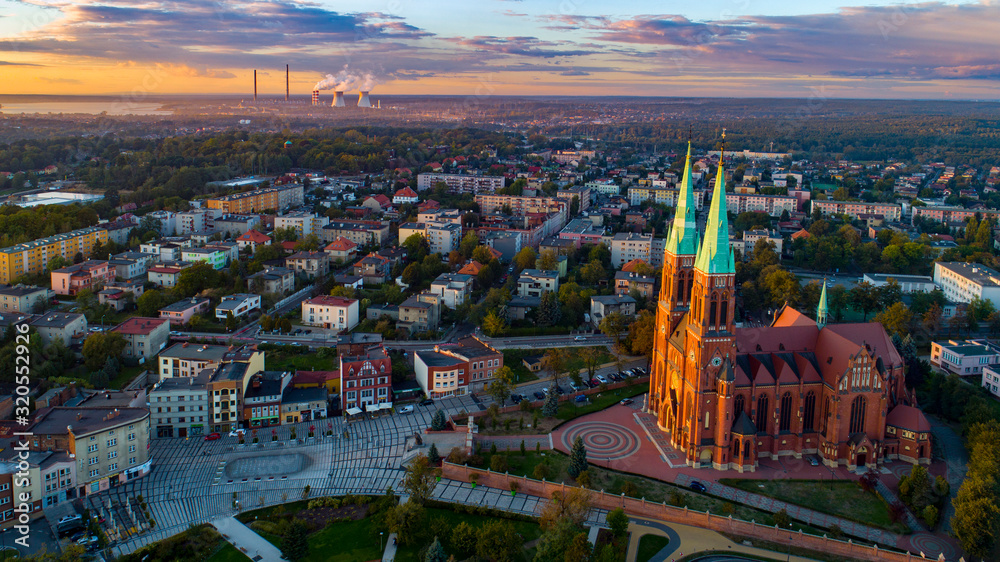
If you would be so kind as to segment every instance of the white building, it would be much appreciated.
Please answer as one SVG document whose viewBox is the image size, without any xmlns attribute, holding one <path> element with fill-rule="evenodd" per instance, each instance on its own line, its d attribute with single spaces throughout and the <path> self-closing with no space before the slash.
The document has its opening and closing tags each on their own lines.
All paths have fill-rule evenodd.
<svg viewBox="0 0 1000 562">
<path fill-rule="evenodd" d="M 633 259 L 640 259 L 655 266 L 658 259 L 662 263 L 663 242 L 657 244 L 652 234 L 626 233 L 617 233 L 613 236 L 604 237 L 603 243 L 608 246 L 611 252 L 611 262 L 613 267 L 619 268 Z"/>
<path fill-rule="evenodd" d="M 319 326 L 330 329 L 339 330 L 351 330 L 356 326 L 359 320 L 359 301 L 355 299 L 329 296 L 319 296 L 302 302 L 301 309 L 302 323 L 311 326 Z"/>
<path fill-rule="evenodd" d="M 293 212 L 285 215 L 275 217 L 274 227 L 284 229 L 293 228 L 300 238 L 308 237 L 311 234 L 315 234 L 322 239 L 323 235 L 320 229 L 329 224 L 329 218 L 324 215 L 317 216 L 311 213 L 303 212 Z"/>
<path fill-rule="evenodd" d="M 970 303 L 973 297 L 990 301 L 996 306 L 1000 307 L 1000 273 L 983 265 L 959 262 L 936 262 L 934 268 L 933 279 L 944 293 L 945 298 L 952 302 Z"/>
<path fill-rule="evenodd" d="M 863 277 L 863 281 L 877 287 L 886 286 L 891 279 L 899 284 L 902 293 L 923 292 L 931 292 L 938 289 L 938 286 L 930 276 L 904 275 L 873 273 L 866 273 Z"/>
<path fill-rule="evenodd" d="M 500 176 L 478 176 L 454 174 L 423 173 L 418 175 L 417 190 L 422 191 L 433 188 L 438 183 L 446 183 L 449 191 L 455 193 L 468 193 L 493 192 L 504 187 L 504 178 Z"/>
<path fill-rule="evenodd" d="M 413 234 L 419 234 L 427 240 L 431 252 L 447 256 L 452 250 L 458 250 L 462 235 L 462 229 L 461 224 L 432 222 L 427 223 L 411 222 L 400 225 L 398 233 L 400 245 Z"/>
<path fill-rule="evenodd" d="M 246 315 L 253 310 L 260 310 L 261 306 L 261 296 L 254 294 L 235 294 L 222 297 L 220 304 L 215 308 L 215 315 L 217 319 L 225 320 L 230 312 L 234 318 L 238 318 Z"/>
<path fill-rule="evenodd" d="M 986 390 L 996 397 L 1000 397 L 1000 366 L 995 365 L 993 366 L 985 366 L 982 372 L 983 374 L 981 384 Z"/>
<path fill-rule="evenodd" d="M 471 296 L 474 279 L 473 275 L 461 274 L 442 273 L 431 283 L 430 292 L 441 297 L 444 305 L 449 308 L 454 309 L 465 303 L 469 296 Z"/>
</svg>

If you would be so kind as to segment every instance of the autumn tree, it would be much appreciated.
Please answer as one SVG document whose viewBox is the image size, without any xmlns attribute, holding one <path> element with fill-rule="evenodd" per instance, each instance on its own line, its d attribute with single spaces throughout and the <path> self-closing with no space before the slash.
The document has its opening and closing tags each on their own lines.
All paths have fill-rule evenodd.
<svg viewBox="0 0 1000 562">
<path fill-rule="evenodd" d="M 502 406 L 510 396 L 512 391 L 514 379 L 513 371 L 506 365 L 495 371 L 487 389 L 487 393 L 494 399 L 494 401 Z"/>
<path fill-rule="evenodd" d="M 627 317 L 623 314 L 619 312 L 612 312 L 604 317 L 599 324 L 599 328 L 601 332 L 615 340 L 616 347 L 620 346 L 622 341 L 622 336 L 628 330 L 629 322 Z"/>
<path fill-rule="evenodd" d="M 436 472 L 426 455 L 421 454 L 416 457 L 407 465 L 402 484 L 403 488 L 409 496 L 409 501 L 415 502 L 422 505 L 429 497 L 434 487 Z"/>
<path fill-rule="evenodd" d="M 541 253 L 537 261 L 537 268 L 543 270 L 558 270 L 558 255 L 556 251 L 552 249 L 544 249 Z"/>
<path fill-rule="evenodd" d="M 904 335 L 909 333 L 909 328 L 912 318 L 912 313 L 908 307 L 901 302 L 897 302 L 878 313 L 875 317 L 875 321 L 882 324 L 886 330 L 890 335 L 895 334 Z"/>
<path fill-rule="evenodd" d="M 516 265 L 518 270 L 531 269 L 535 267 L 537 256 L 534 250 L 530 247 L 525 247 L 518 252 L 514 258 L 514 262 Z"/>
<path fill-rule="evenodd" d="M 591 509 L 591 494 L 588 490 L 577 487 L 567 487 L 564 491 L 556 491 L 552 493 L 551 500 L 542 511 L 540 518 L 540 526 L 546 530 L 553 527 L 557 521 L 564 518 L 576 525 L 582 525 Z"/>
<path fill-rule="evenodd" d="M 500 337 L 505 333 L 508 327 L 506 321 L 498 314 L 494 311 L 491 310 L 483 320 L 481 324 L 483 332 L 490 337 Z"/>
</svg>

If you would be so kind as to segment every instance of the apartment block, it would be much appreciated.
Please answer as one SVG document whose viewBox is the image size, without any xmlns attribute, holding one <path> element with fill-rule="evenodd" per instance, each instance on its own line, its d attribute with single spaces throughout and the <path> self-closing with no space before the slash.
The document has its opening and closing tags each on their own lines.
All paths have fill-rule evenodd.
<svg viewBox="0 0 1000 562">
<path fill-rule="evenodd" d="M 424 292 L 417 295 L 411 296 L 399 305 L 399 315 L 396 327 L 402 329 L 407 329 L 411 334 L 437 330 L 439 325 L 441 312 L 442 298 L 430 292 Z"/>
<path fill-rule="evenodd" d="M 124 357 L 134 358 L 144 362 L 154 359 L 159 352 L 166 347 L 169 338 L 170 324 L 168 320 L 160 318 L 154 318 L 132 317 L 111 329 L 123 336 L 127 344 L 123 353 Z"/>
<path fill-rule="evenodd" d="M 933 280 L 942 290 L 947 300 L 960 303 L 969 303 L 974 297 L 990 301 L 996 306 L 1000 305 L 1000 274 L 995 270 L 980 264 L 959 262 L 936 262 L 934 265 Z"/>
<path fill-rule="evenodd" d="M 630 205 L 635 206 L 641 205 L 645 201 L 652 201 L 659 204 L 664 204 L 672 207 L 676 206 L 680 191 L 679 189 L 675 188 L 644 186 L 633 186 L 628 188 L 628 196 Z M 695 202 L 695 206 L 700 211 L 704 205 L 706 190 L 694 190 Z"/>
<path fill-rule="evenodd" d="M 788 196 L 741 193 L 727 193 L 726 198 L 727 210 L 731 213 L 737 214 L 745 212 L 762 212 L 774 217 L 778 217 L 785 211 L 791 213 L 796 212 L 798 205 L 798 198 Z"/>
<path fill-rule="evenodd" d="M 210 422 L 210 414 L 207 384 L 212 371 L 206 370 L 195 377 L 177 377 L 161 380 L 155 384 L 149 395 L 151 423 L 156 432 L 156 438 L 184 438 L 203 435 Z"/>
<path fill-rule="evenodd" d="M 902 214 L 902 207 L 897 204 L 854 201 L 812 200 L 811 205 L 814 213 L 818 209 L 823 216 L 835 215 L 847 215 L 854 219 L 858 219 L 862 215 L 880 215 L 889 221 L 900 221 Z"/>
<path fill-rule="evenodd" d="M 19 312 L 32 313 L 37 304 L 47 302 L 49 295 L 49 289 L 35 286 L 19 285 L 0 287 L 0 312 Z"/>
<path fill-rule="evenodd" d="M 328 225 L 330 221 L 328 217 L 324 215 L 316 215 L 312 213 L 304 212 L 294 212 L 275 217 L 274 229 L 293 229 L 300 239 L 315 234 L 317 237 L 322 238 L 322 228 Z"/>
<path fill-rule="evenodd" d="M 47 269 L 48 261 L 58 255 L 71 263 L 78 252 L 85 258 L 91 257 L 94 245 L 98 242 L 105 244 L 108 239 L 107 230 L 97 227 L 89 227 L 0 249 L 0 283 L 10 284 L 24 275 L 40 275 Z"/>
<path fill-rule="evenodd" d="M 319 326 L 330 329 L 341 330 L 352 330 L 359 320 L 359 300 L 330 296 L 319 296 L 302 302 L 301 307 L 302 323 L 311 326 Z"/>
<path fill-rule="evenodd" d="M 281 211 L 293 207 L 302 205 L 304 201 L 304 191 L 302 185 L 284 185 L 224 196 L 207 200 L 206 205 L 208 209 L 219 209 L 228 214 L 246 214 L 264 211 Z"/>
<path fill-rule="evenodd" d="M 500 176 L 477 176 L 458 174 L 446 174 L 422 173 L 417 175 L 417 190 L 422 191 L 433 188 L 439 183 L 445 183 L 451 193 L 491 193 L 504 187 L 504 178 Z"/>
<path fill-rule="evenodd" d="M 321 237 L 324 242 L 329 243 L 340 237 L 346 238 L 361 247 L 372 245 L 383 246 L 389 242 L 390 232 L 390 225 L 379 221 L 361 220 L 348 221 L 344 220 L 336 220 L 322 227 L 322 233 Z"/>
<path fill-rule="evenodd" d="M 84 262 L 55 270 L 50 273 L 52 290 L 58 294 L 65 295 L 75 295 L 84 290 L 94 290 L 115 279 L 115 270 L 107 261 L 97 260 L 89 260 Z"/>
</svg>

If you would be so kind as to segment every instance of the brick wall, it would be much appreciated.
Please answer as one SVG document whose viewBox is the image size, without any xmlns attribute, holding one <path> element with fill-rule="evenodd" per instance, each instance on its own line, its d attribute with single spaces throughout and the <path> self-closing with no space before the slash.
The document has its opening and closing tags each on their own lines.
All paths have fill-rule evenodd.
<svg viewBox="0 0 1000 562">
<path fill-rule="evenodd" d="M 789 545 L 840 556 L 852 560 L 901 562 L 922 559 L 909 553 L 899 553 L 843 541 L 780 529 L 713 514 L 675 507 L 664 504 L 605 493 L 601 491 L 592 491 L 591 496 L 592 507 L 608 510 L 622 508 L 627 514 L 680 524 L 689 525 L 784 545 Z M 478 474 L 478 484 L 495 489 L 510 490 L 511 482 L 517 482 L 518 492 L 550 499 L 553 492 L 562 491 L 571 486 L 504 474 L 443 462 L 443 478 L 470 483 L 472 474 Z"/>
</svg>

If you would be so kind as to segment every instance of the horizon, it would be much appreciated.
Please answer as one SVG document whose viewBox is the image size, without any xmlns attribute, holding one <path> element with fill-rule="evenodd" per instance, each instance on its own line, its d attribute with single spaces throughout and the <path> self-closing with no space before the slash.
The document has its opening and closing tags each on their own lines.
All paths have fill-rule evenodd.
<svg viewBox="0 0 1000 562">
<path fill-rule="evenodd" d="M 285 96 L 284 65 L 290 65 L 290 91 L 308 96 L 319 82 L 330 89 L 339 84 L 367 85 L 372 95 L 573 96 L 587 90 L 588 96 L 714 98 L 747 99 L 719 93 L 754 93 L 752 99 L 797 99 L 821 96 L 825 99 L 1000 101 L 1000 65 L 990 56 L 1000 45 L 992 22 L 1000 20 L 1000 6 L 986 1 L 856 2 L 767 0 L 756 4 L 734 0 L 671 8 L 645 0 L 610 6 L 570 0 L 558 4 L 492 1 L 470 5 L 456 0 L 391 2 L 381 11 L 361 12 L 347 0 L 253 2 L 248 0 L 223 0 L 207 5 L 188 0 L 161 0 L 139 5 L 123 0 L 82 0 L 74 4 L 45 0 L 0 0 L 0 68 L 4 68 L 6 95 L 118 95 L 253 95 L 253 72 L 257 69 L 259 94 Z"/>
</svg>

